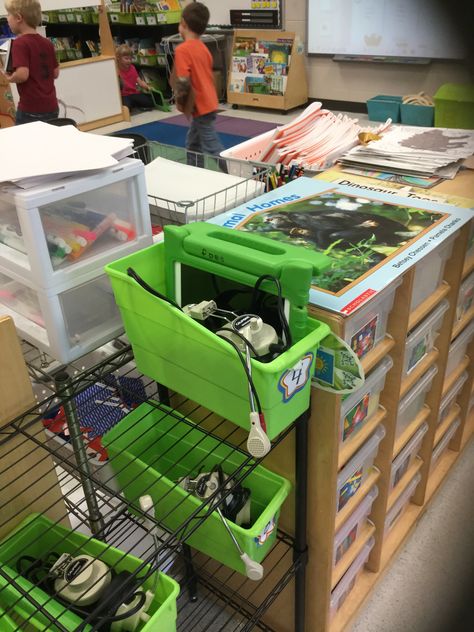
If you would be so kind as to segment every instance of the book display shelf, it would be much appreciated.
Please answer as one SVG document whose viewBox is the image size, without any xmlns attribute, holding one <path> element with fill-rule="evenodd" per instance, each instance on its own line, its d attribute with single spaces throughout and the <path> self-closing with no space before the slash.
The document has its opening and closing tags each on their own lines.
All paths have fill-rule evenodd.
<svg viewBox="0 0 474 632">
<path fill-rule="evenodd" d="M 276 109 L 285 112 L 306 103 L 308 98 L 308 92 L 303 50 L 296 37 L 294 32 L 244 29 L 234 31 L 227 87 L 227 101 L 235 107 L 240 105 Z"/>
</svg>

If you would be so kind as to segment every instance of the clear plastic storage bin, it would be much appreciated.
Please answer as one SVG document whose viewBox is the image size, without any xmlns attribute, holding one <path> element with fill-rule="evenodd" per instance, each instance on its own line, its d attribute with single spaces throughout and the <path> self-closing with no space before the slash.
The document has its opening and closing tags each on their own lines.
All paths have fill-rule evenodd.
<svg viewBox="0 0 474 632">
<path fill-rule="evenodd" d="M 468 377 L 467 371 L 464 371 L 459 379 L 443 397 L 440 404 L 438 420 L 438 424 L 441 424 L 446 418 L 449 415 L 451 408 L 459 394 L 462 388 Z"/>
<path fill-rule="evenodd" d="M 332 619 L 340 608 L 341 608 L 346 598 L 355 585 L 358 576 L 366 562 L 375 543 L 374 537 L 371 537 L 365 545 L 354 561 L 341 579 L 331 593 L 330 608 L 330 618 Z"/>
<path fill-rule="evenodd" d="M 449 351 L 445 374 L 445 379 L 449 377 L 456 369 L 462 361 L 467 351 L 467 349 L 471 341 L 474 334 L 474 321 L 471 321 L 467 327 L 463 330 L 451 344 Z"/>
<path fill-rule="evenodd" d="M 410 309 L 414 310 L 430 296 L 442 283 L 445 265 L 451 254 L 455 237 L 452 238 L 443 243 L 432 252 L 422 259 L 415 267 L 415 271 Z"/>
<path fill-rule="evenodd" d="M 336 534 L 334 539 L 333 562 L 333 567 L 337 564 L 356 539 L 363 525 L 366 522 L 371 511 L 372 505 L 378 495 L 378 488 L 374 485 L 357 508 L 350 516 Z"/>
<path fill-rule="evenodd" d="M 379 364 L 366 378 L 364 385 L 359 389 L 344 399 L 341 405 L 340 430 L 340 440 L 341 444 L 358 432 L 377 409 L 379 402 L 380 394 L 384 387 L 386 375 L 393 365 L 392 359 L 387 355 Z"/>
<path fill-rule="evenodd" d="M 458 417 L 449 427 L 448 429 L 436 446 L 434 448 L 432 453 L 431 464 L 431 470 L 433 470 L 438 462 L 439 462 L 442 456 L 448 448 L 449 444 L 453 438 L 461 423 L 461 421 Z"/>
<path fill-rule="evenodd" d="M 345 319 L 345 341 L 348 343 L 359 358 L 363 357 L 383 339 L 386 333 L 388 317 L 392 308 L 396 289 L 402 281 L 402 279 L 397 279 L 386 288 L 372 299 L 352 316 Z"/>
<path fill-rule="evenodd" d="M 61 362 L 67 363 L 91 351 L 119 335 L 123 332 L 123 326 L 108 277 L 104 274 L 89 279 L 85 279 L 75 287 L 56 292 L 38 289 L 0 273 L 0 311 L 12 317 L 19 335 Z"/>
<path fill-rule="evenodd" d="M 400 402 L 397 415 L 396 430 L 396 437 L 398 438 L 421 411 L 424 405 L 427 394 L 431 388 L 432 382 L 438 371 L 437 366 L 431 366 L 428 370 L 411 390 L 405 396 Z"/>
<path fill-rule="evenodd" d="M 415 460 L 422 443 L 424 436 L 428 430 L 428 424 L 425 422 L 415 433 L 392 462 L 389 491 L 393 490 Z"/>
<path fill-rule="evenodd" d="M 445 313 L 449 308 L 449 302 L 445 299 L 418 325 L 408 334 L 405 347 L 404 370 L 404 376 L 411 372 L 426 355 L 434 348 L 436 338 L 441 328 Z"/>
<path fill-rule="evenodd" d="M 370 473 L 381 441 L 385 435 L 385 430 L 383 426 L 379 426 L 371 437 L 367 441 L 364 445 L 352 458 L 339 473 L 337 480 L 337 511 L 342 509 L 363 484 Z"/>
<path fill-rule="evenodd" d="M 421 473 L 417 472 L 416 474 L 393 505 L 387 514 L 384 525 L 384 537 L 386 537 L 393 527 L 398 519 L 399 519 L 408 505 L 415 492 L 418 485 L 421 480 Z"/>
<path fill-rule="evenodd" d="M 26 190 L 10 187 L 3 187 L 0 205 L 0 271 L 15 274 L 21 279 L 47 290 L 66 284 L 72 286 L 78 275 L 102 271 L 104 265 L 152 243 L 151 224 L 145 184 L 143 163 L 139 160 L 125 159 L 115 166 L 86 177 L 68 178 Z"/>
<path fill-rule="evenodd" d="M 472 306 L 474 302 L 474 271 L 466 277 L 461 284 L 459 291 L 457 304 L 456 311 L 456 320 L 459 322 Z"/>
</svg>

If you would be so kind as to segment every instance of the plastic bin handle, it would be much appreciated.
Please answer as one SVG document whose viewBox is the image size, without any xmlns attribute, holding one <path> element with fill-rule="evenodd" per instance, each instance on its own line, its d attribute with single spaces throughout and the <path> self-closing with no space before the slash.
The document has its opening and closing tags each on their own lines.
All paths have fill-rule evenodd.
<svg viewBox="0 0 474 632">
<path fill-rule="evenodd" d="M 293 258 L 286 247 L 270 239 L 253 234 L 239 231 L 221 230 L 217 229 L 207 233 L 204 247 L 203 245 L 202 236 L 198 234 L 188 234 L 183 241 L 183 247 L 190 255 L 207 258 L 222 263 L 230 257 L 236 260 L 245 260 L 254 262 L 258 264 L 262 262 L 262 256 L 274 258 L 275 263 L 283 262 L 287 263 L 289 259 Z M 330 263 L 330 259 L 321 253 L 314 254 L 315 261 L 311 262 L 314 276 L 327 268 Z M 309 262 L 305 261 L 303 265 L 308 266 Z"/>
</svg>

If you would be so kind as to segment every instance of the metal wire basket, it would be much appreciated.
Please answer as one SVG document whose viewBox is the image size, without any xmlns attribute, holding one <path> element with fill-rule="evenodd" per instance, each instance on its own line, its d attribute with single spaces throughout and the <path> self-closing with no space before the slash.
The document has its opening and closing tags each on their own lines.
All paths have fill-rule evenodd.
<svg viewBox="0 0 474 632">
<path fill-rule="evenodd" d="M 160 158 L 180 164 L 200 168 L 206 171 L 201 180 L 209 183 L 209 194 L 196 193 L 196 198 L 186 195 L 186 199 L 180 197 L 180 189 L 183 190 L 184 171 L 179 169 L 168 171 L 170 175 L 168 181 L 173 180 L 176 190 L 172 197 L 159 194 L 158 176 L 156 186 L 150 181 L 152 170 L 148 164 L 147 183 L 152 224 L 162 227 L 167 224 L 184 224 L 197 221 L 204 221 L 221 213 L 232 209 L 258 196 L 267 190 L 269 177 L 272 167 L 268 165 L 252 163 L 244 160 L 219 158 L 197 152 L 190 152 L 183 148 L 149 141 L 147 147 L 151 161 Z M 155 163 L 158 174 L 162 165 L 169 167 L 169 163 Z M 209 172 L 214 172 L 218 177 L 212 178 Z"/>
</svg>

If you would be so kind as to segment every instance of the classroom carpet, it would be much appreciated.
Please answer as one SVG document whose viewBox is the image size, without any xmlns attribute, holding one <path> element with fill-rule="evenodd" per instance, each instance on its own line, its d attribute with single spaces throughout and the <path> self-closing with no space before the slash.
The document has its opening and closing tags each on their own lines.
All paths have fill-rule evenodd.
<svg viewBox="0 0 474 632">
<path fill-rule="evenodd" d="M 275 123 L 269 123 L 262 121 L 257 121 L 234 117 L 227 116 L 218 114 L 216 121 L 216 129 L 219 135 L 220 140 L 226 149 L 232 147 L 249 139 L 276 128 Z M 126 130 L 129 133 L 134 133 L 141 134 L 151 141 L 156 141 L 164 144 L 184 147 L 186 139 L 189 123 L 184 115 L 177 115 L 166 119 L 132 127 Z"/>
</svg>

